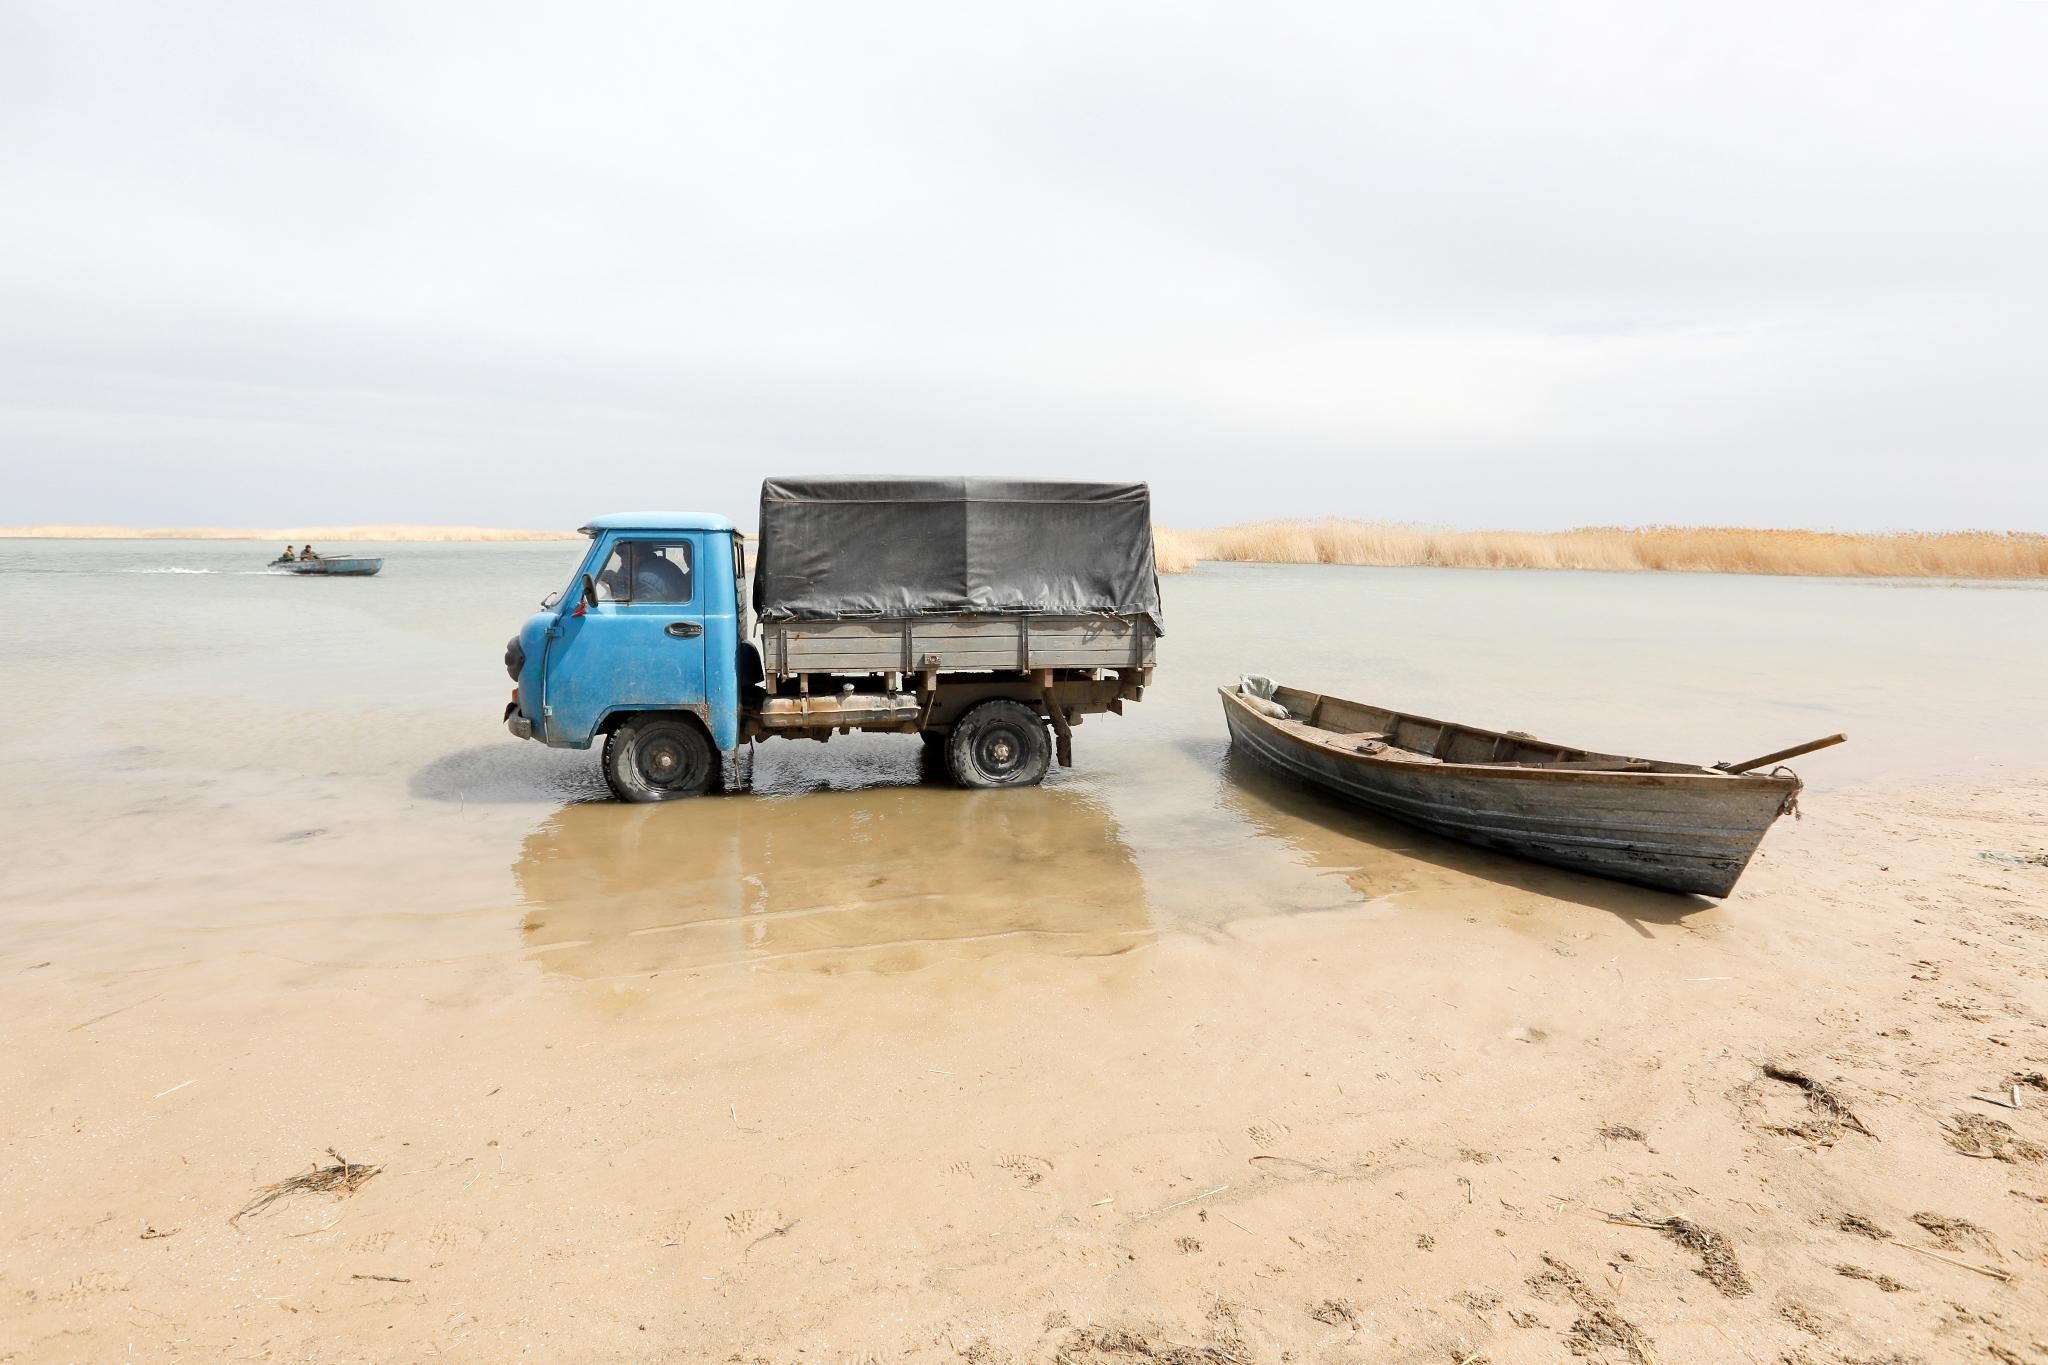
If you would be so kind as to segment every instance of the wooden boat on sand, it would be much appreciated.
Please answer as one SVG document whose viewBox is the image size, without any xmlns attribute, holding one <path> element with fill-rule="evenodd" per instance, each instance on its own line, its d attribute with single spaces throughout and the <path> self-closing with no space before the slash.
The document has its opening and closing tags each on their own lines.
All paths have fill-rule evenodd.
<svg viewBox="0 0 2048 1365">
<path fill-rule="evenodd" d="M 1661 889 L 1720 897 L 1730 893 L 1773 821 L 1793 808 L 1802 781 L 1788 770 L 1750 771 L 1844 740 L 1841 734 L 1739 764 L 1708 767 L 1592 752 L 1515 733 L 1494 732 L 1282 686 L 1267 699 L 1232 688 L 1219 689 L 1233 746 L 1271 766 L 1382 814 L 1451 838 L 1571 869 Z"/>
<path fill-rule="evenodd" d="M 273 559 L 268 568 L 303 576 L 373 576 L 382 569 L 383 560 L 376 557 L 325 556 L 312 559 Z"/>
</svg>

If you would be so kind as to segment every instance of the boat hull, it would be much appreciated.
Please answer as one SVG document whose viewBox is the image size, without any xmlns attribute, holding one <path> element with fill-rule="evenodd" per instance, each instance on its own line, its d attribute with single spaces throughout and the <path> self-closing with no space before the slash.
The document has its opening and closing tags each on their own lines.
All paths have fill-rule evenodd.
<svg viewBox="0 0 2048 1365">
<path fill-rule="evenodd" d="M 354 557 L 336 557 L 312 561 L 274 562 L 270 567 L 301 576 L 362 577 L 373 576 L 381 570 L 383 562 L 381 558 Z"/>
<path fill-rule="evenodd" d="M 1257 761 L 1379 814 L 1467 843 L 1594 875 L 1665 890 L 1723 898 L 1731 892 L 1769 828 L 1798 789 L 1797 778 L 1738 778 L 1705 770 L 1675 773 L 1549 771 L 1477 764 L 1416 764 L 1338 751 L 1299 732 L 1305 727 L 1262 716 L 1225 688 L 1221 693 L 1233 746 Z"/>
</svg>

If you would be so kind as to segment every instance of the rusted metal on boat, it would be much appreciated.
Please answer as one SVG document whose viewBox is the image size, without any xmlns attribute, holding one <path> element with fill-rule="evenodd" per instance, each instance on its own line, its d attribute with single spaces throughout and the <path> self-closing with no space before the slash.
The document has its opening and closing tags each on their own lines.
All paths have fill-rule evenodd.
<svg viewBox="0 0 2048 1365">
<path fill-rule="evenodd" d="M 1270 700 L 1287 715 L 1266 714 L 1260 699 L 1220 687 L 1231 743 L 1258 761 L 1382 814 L 1451 838 L 1565 868 L 1660 889 L 1719 897 L 1729 895 L 1774 820 L 1793 809 L 1802 781 L 1787 769 L 1748 775 L 1713 767 L 1597 753 L 1516 733 L 1496 732 L 1279 686 Z"/>
</svg>

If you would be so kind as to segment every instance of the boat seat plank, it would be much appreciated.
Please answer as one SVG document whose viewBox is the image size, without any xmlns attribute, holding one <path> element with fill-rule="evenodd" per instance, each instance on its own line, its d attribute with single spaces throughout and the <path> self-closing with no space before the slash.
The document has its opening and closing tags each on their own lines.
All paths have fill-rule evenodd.
<svg viewBox="0 0 2048 1365">
<path fill-rule="evenodd" d="M 1400 763 L 1420 765 L 1442 765 L 1444 760 L 1433 755 L 1421 753 L 1395 746 L 1389 746 L 1372 753 L 1372 757 Z"/>
<path fill-rule="evenodd" d="M 1587 757 L 1589 758 L 1512 763 L 1505 766 L 1562 770 L 1632 772 L 1644 772 L 1653 771 L 1657 765 L 1648 760 L 1636 759 Z"/>
</svg>

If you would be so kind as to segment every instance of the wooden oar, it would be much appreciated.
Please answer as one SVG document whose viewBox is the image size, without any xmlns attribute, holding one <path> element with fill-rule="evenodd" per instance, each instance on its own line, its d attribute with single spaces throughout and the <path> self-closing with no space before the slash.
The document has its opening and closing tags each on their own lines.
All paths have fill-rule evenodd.
<svg viewBox="0 0 2048 1365">
<path fill-rule="evenodd" d="M 1848 736 L 1840 733 L 1774 752 L 1736 764 L 1719 764 L 1714 766 L 1730 774 L 1741 774 L 1769 764 L 1773 764 L 1845 742 Z"/>
</svg>

